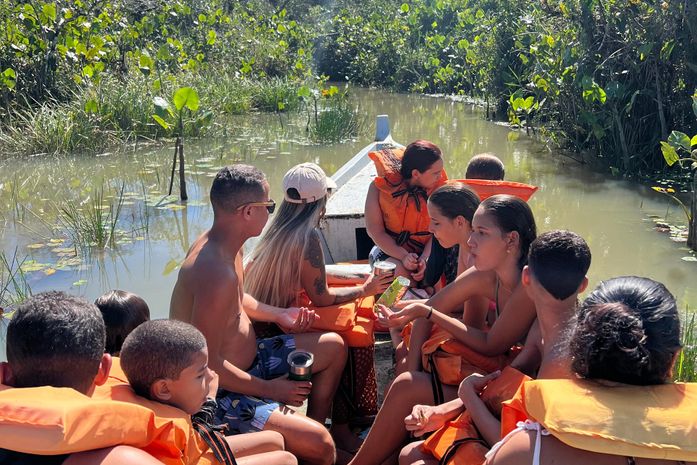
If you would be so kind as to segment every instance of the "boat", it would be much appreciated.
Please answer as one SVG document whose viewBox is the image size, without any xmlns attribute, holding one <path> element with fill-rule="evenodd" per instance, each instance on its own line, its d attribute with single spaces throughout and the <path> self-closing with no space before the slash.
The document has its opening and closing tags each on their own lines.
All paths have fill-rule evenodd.
<svg viewBox="0 0 697 465">
<path fill-rule="evenodd" d="M 374 141 L 366 146 L 331 176 L 338 187 L 328 200 L 326 213 L 321 230 L 327 263 L 341 263 L 358 261 L 367 259 L 370 251 L 374 243 L 367 233 L 364 215 L 365 200 L 370 185 L 377 174 L 374 164 L 368 156 L 369 152 L 389 147 L 404 147 L 392 139 L 391 135 L 388 115 L 378 115 L 376 119 L 376 131 Z"/>
</svg>

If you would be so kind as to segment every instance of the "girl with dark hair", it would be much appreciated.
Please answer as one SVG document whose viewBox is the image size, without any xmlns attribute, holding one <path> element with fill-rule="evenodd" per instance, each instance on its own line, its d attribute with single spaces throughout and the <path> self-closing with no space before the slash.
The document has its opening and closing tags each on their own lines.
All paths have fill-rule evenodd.
<svg viewBox="0 0 697 465">
<path fill-rule="evenodd" d="M 521 275 L 531 243 L 536 238 L 536 226 L 532 212 L 527 204 L 518 197 L 497 194 L 480 203 L 472 218 L 472 230 L 467 242 L 474 265 L 425 303 L 414 303 L 395 313 L 385 307 L 380 308 L 381 320 L 391 326 L 401 326 L 416 319 L 411 335 L 407 363 L 408 371 L 398 375 L 390 387 L 382 407 L 368 436 L 352 463 L 352 465 L 382 463 L 399 451 L 408 436 L 404 422 L 415 404 L 432 405 L 454 399 L 457 394 L 457 386 L 462 379 L 473 371 L 494 371 L 511 360 L 509 349 L 525 337 L 536 316 L 534 304 L 521 284 Z M 422 372 L 421 346 L 431 336 L 432 322 L 447 332 L 442 342 L 454 340 L 467 350 L 468 355 L 462 355 L 462 366 L 458 360 L 459 378 L 453 384 L 439 383 L 440 376 Z M 495 319 L 487 332 L 487 309 L 473 308 L 467 305 L 462 319 L 452 317 L 447 314 L 461 310 L 464 303 L 475 297 L 482 297 L 496 302 Z M 479 367 L 478 363 L 487 364 L 486 370 Z M 462 370 L 463 366 L 469 366 L 469 372 Z"/>
<path fill-rule="evenodd" d="M 365 205 L 365 218 L 367 232 L 376 244 L 370 254 L 371 263 L 380 260 L 388 260 L 397 264 L 396 274 L 411 277 L 417 280 L 422 279 L 426 261 L 421 257 L 431 237 L 429 230 L 429 216 L 425 203 L 433 191 L 444 183 L 447 178 L 445 174 L 441 151 L 435 144 L 424 140 L 417 140 L 403 149 L 385 149 L 369 153 L 369 157 L 374 161 L 378 175 L 369 188 Z"/>
<path fill-rule="evenodd" d="M 694 400 L 697 392 L 695 384 L 670 384 L 673 365 L 681 349 L 679 316 L 674 298 L 663 284 L 647 278 L 628 276 L 605 280 L 585 299 L 577 313 L 574 327 L 569 336 L 568 350 L 572 369 L 579 379 L 535 381 L 524 389 L 523 404 L 529 417 L 544 418 L 545 425 L 531 421 L 522 422 L 490 451 L 486 464 L 492 465 L 549 465 L 553 463 L 613 465 L 653 464 L 657 465 L 694 464 L 697 457 L 694 447 L 697 436 L 693 423 L 697 410 Z M 536 401 L 550 395 L 561 402 L 543 403 Z M 555 421 L 563 417 L 563 426 Z M 628 419 L 634 419 L 631 425 L 627 424 Z"/>
</svg>

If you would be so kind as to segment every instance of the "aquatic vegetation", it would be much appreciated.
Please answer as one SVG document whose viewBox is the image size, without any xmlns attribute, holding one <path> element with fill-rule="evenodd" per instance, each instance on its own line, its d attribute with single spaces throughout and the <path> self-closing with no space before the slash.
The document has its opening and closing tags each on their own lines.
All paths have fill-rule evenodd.
<svg viewBox="0 0 697 465">
<path fill-rule="evenodd" d="M 20 302 L 31 296 L 31 289 L 26 279 L 25 273 L 22 268 L 24 261 L 19 258 L 16 248 L 13 254 L 10 258 L 2 251 L 0 251 L 0 320 L 9 316 L 10 314 L 6 313 L 11 306 Z"/>
<path fill-rule="evenodd" d="M 697 329 L 696 314 L 686 309 L 683 324 L 682 344 L 683 348 L 677 360 L 674 369 L 674 377 L 675 381 L 686 382 L 693 382 L 697 381 Z"/>
<path fill-rule="evenodd" d="M 337 142 L 355 137 L 364 132 L 367 126 L 365 118 L 357 110 L 346 98 L 329 99 L 314 118 L 310 117 L 310 128 L 309 133 L 311 140 L 318 143 L 333 142 Z"/>
<path fill-rule="evenodd" d="M 70 202 L 60 207 L 59 221 L 75 247 L 85 251 L 91 248 L 102 249 L 108 247 L 114 247 L 119 239 L 117 234 L 117 226 L 123 205 L 124 199 L 124 186 L 123 183 L 117 195 L 111 202 L 106 202 L 103 186 L 93 192 L 91 196 L 80 204 Z"/>
</svg>

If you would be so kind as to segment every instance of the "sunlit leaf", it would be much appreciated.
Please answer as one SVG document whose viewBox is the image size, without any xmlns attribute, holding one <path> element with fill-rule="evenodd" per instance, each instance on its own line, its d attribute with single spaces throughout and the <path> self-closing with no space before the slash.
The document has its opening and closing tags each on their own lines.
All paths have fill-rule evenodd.
<svg viewBox="0 0 697 465">
<path fill-rule="evenodd" d="M 689 151 L 691 148 L 691 141 L 689 137 L 685 133 L 678 131 L 672 131 L 668 138 L 668 143 L 676 149 L 680 147 L 684 148 Z"/>
<path fill-rule="evenodd" d="M 158 115 L 152 115 L 153 119 L 162 127 L 166 130 L 168 130 L 170 129 L 170 125 L 162 118 Z"/>
<path fill-rule="evenodd" d="M 173 259 L 170 259 L 166 264 L 164 269 L 163 271 L 163 275 L 166 276 L 179 267 L 179 262 Z"/>
<path fill-rule="evenodd" d="M 405 14 L 409 12 L 410 11 L 410 7 L 409 4 L 405 3 L 403 3 L 400 7 L 400 11 Z"/>
<path fill-rule="evenodd" d="M 50 276 L 56 273 L 57 270 L 54 268 L 48 268 L 44 270 L 43 269 L 43 273 L 47 276 Z"/>
<path fill-rule="evenodd" d="M 87 284 L 87 280 L 83 279 L 81 279 L 77 281 L 72 283 L 72 286 L 79 287 L 84 285 Z"/>
<path fill-rule="evenodd" d="M 672 166 L 679 161 L 679 157 L 674 147 L 670 144 L 664 141 L 661 141 L 661 150 L 664 158 L 668 166 Z"/>
<path fill-rule="evenodd" d="M 98 109 L 98 104 L 96 100 L 94 99 L 90 99 L 86 102 L 85 103 L 84 108 L 85 112 L 90 113 L 97 113 Z"/>
<path fill-rule="evenodd" d="M 192 111 L 198 110 L 199 106 L 199 97 L 197 92 L 193 88 L 189 87 L 182 87 L 175 92 L 173 99 L 174 104 L 177 110 L 181 110 L 185 107 Z"/>
<path fill-rule="evenodd" d="M 30 244 L 26 246 L 29 249 L 39 249 L 45 247 L 46 244 L 40 243 L 33 243 L 35 244 Z"/>
</svg>

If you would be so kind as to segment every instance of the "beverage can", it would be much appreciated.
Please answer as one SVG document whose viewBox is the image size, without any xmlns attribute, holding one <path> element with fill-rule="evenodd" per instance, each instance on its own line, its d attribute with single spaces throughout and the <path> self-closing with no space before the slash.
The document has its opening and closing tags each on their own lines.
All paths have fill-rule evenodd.
<svg viewBox="0 0 697 465">
<path fill-rule="evenodd" d="M 376 261 L 373 266 L 373 272 L 375 276 L 390 275 L 394 275 L 397 266 L 395 263 L 387 261 Z"/>
<path fill-rule="evenodd" d="M 403 276 L 398 276 L 384 292 L 376 302 L 376 306 L 380 304 L 391 307 L 402 298 L 410 283 L 409 279 Z"/>
<path fill-rule="evenodd" d="M 312 368 L 314 357 L 312 353 L 307 351 L 297 349 L 288 354 L 287 360 L 289 365 L 289 379 L 297 381 L 310 381 L 312 374 Z"/>
</svg>

